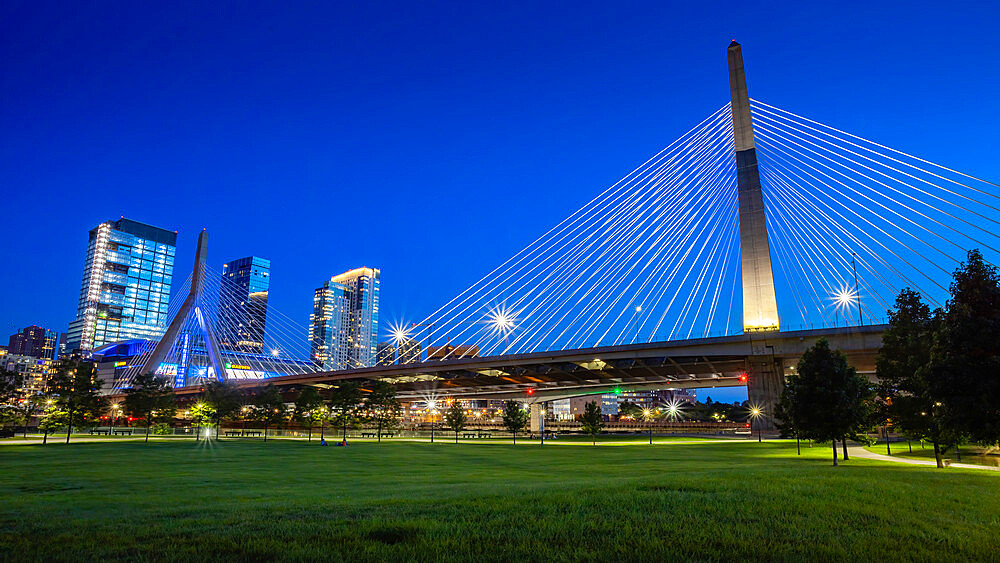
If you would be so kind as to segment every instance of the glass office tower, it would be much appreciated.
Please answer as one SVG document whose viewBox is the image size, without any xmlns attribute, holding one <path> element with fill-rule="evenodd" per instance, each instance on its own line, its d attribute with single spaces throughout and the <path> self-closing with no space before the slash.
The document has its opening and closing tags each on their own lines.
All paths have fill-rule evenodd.
<svg viewBox="0 0 1000 563">
<path fill-rule="evenodd" d="M 377 356 L 379 292 L 380 270 L 370 268 L 358 268 L 333 277 L 314 292 L 314 310 L 310 318 L 310 343 L 312 360 L 318 366 L 330 371 L 374 366 Z"/>
<path fill-rule="evenodd" d="M 270 261 L 256 256 L 251 256 L 231 261 L 223 265 L 218 318 L 218 336 L 221 347 L 228 350 L 262 354 L 264 344 L 270 276 Z"/>
<path fill-rule="evenodd" d="M 154 340 L 163 335 L 166 325 L 176 246 L 176 232 L 122 218 L 100 224 L 89 232 L 89 241 L 76 320 L 70 323 L 67 341 L 67 349 L 87 352 L 106 344 L 134 338 Z"/>
</svg>

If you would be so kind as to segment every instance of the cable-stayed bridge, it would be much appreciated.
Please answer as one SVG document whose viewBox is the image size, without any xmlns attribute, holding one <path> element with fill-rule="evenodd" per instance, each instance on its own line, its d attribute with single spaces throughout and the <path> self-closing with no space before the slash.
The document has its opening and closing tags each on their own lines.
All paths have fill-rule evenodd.
<svg viewBox="0 0 1000 563">
<path fill-rule="evenodd" d="M 281 386 L 332 385 L 343 379 L 384 379 L 395 383 L 403 396 L 426 397 L 434 394 L 541 400 L 626 389 L 748 385 L 751 399 L 769 410 L 800 353 L 820 337 L 828 337 L 863 372 L 872 372 L 885 314 L 900 289 L 911 286 L 935 307 L 945 304 L 951 273 L 975 247 L 992 263 L 1000 263 L 1000 191 L 998 185 L 902 152 L 749 97 L 739 43 L 728 46 L 731 99 L 669 145 L 426 318 L 393 326 L 386 334 L 398 355 L 391 365 L 330 370 L 316 362 L 306 326 L 267 308 L 267 330 L 256 350 L 232 345 L 230 335 L 251 332 L 252 318 L 235 319 L 219 312 L 227 290 L 225 280 L 206 266 L 207 238 L 203 233 L 186 297 L 171 306 L 172 321 L 164 336 L 124 373 L 123 382 L 140 372 L 201 362 L 203 377 L 246 380 L 256 386 L 262 373 Z"/>
</svg>

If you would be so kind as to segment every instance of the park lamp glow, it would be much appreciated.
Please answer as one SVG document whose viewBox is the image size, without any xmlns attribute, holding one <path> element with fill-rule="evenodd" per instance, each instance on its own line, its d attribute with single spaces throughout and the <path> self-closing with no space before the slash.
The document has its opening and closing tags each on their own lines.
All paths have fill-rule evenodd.
<svg viewBox="0 0 1000 563">
<path fill-rule="evenodd" d="M 675 399 L 670 401 L 667 405 L 667 413 L 670 418 L 674 421 L 680 415 L 681 411 L 681 405 L 679 400 Z"/>
<path fill-rule="evenodd" d="M 839 308 L 844 309 L 851 307 L 856 302 L 857 298 L 857 293 L 845 286 L 836 291 L 833 297 L 834 301 Z"/>
<path fill-rule="evenodd" d="M 499 306 L 490 311 L 488 318 L 488 322 L 492 327 L 495 333 L 501 334 L 505 334 L 516 328 L 516 314 L 502 306 Z"/>
<path fill-rule="evenodd" d="M 410 339 L 410 334 L 404 323 L 390 324 L 390 332 L 393 342 L 398 345 Z"/>
</svg>

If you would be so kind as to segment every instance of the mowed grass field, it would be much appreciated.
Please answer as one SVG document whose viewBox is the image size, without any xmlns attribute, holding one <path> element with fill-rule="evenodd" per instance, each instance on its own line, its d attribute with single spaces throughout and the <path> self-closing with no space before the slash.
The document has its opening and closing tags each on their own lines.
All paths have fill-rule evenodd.
<svg viewBox="0 0 1000 563">
<path fill-rule="evenodd" d="M 1000 552 L 1000 472 L 947 470 L 855 459 L 833 469 L 828 447 L 806 448 L 796 457 L 794 444 L 744 442 L 614 446 L 507 444 L 352 443 L 348 448 L 324 447 L 299 441 L 272 440 L 267 443 L 227 441 L 196 444 L 189 441 L 94 443 L 0 446 L 0 560 L 517 560 L 783 559 L 788 560 L 897 559 L 989 560 Z"/>
</svg>

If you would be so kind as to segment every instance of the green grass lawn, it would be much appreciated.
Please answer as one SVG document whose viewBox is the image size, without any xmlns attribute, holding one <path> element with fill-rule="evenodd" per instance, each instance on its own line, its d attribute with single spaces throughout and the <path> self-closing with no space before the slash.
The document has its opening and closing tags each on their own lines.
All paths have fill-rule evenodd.
<svg viewBox="0 0 1000 563">
<path fill-rule="evenodd" d="M 803 456 L 796 456 L 794 443 L 754 443 L 540 447 L 536 444 L 354 443 L 345 449 L 276 439 L 268 442 L 135 442 L 0 446 L 0 560 L 166 560 L 355 559 L 380 560 L 482 559 L 489 560 L 537 559 L 660 560 L 667 558 L 828 560 L 885 558 L 985 560 L 995 558 L 1000 545 L 1000 474 L 985 471 L 945 470 L 857 459 L 831 468 L 828 448 L 803 446 Z"/>
</svg>

